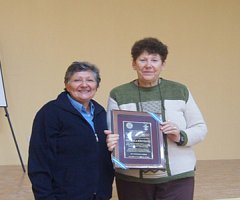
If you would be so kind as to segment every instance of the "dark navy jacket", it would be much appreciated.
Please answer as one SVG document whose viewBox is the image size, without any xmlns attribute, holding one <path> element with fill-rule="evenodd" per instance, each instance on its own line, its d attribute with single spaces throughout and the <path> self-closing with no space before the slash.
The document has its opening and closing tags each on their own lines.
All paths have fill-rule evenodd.
<svg viewBox="0 0 240 200">
<path fill-rule="evenodd" d="M 93 121 L 94 121 L 96 137 L 93 130 L 90 125 L 77 110 L 73 107 L 68 98 L 66 92 L 62 92 L 56 100 L 51 101 L 42 107 L 36 115 L 33 124 L 32 132 L 29 149 L 28 170 L 28 174 L 32 184 L 33 192 L 36 200 L 90 200 L 95 192 L 97 200 L 107 200 L 111 198 L 112 192 L 112 186 L 114 173 L 110 153 L 107 148 L 106 143 L 106 137 L 103 131 L 107 129 L 106 114 L 105 109 L 92 99 L 95 109 Z"/>
</svg>

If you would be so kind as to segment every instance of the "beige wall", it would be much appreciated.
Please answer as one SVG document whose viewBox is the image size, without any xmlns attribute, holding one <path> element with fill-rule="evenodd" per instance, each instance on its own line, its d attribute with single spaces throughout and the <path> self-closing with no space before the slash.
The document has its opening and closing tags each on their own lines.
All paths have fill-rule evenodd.
<svg viewBox="0 0 240 200">
<path fill-rule="evenodd" d="M 31 130 L 32 121 L 37 110 L 49 100 L 54 98 L 64 88 L 63 79 L 66 68 L 74 60 L 86 60 L 97 64 L 101 71 L 102 83 L 95 99 L 105 106 L 108 94 L 112 87 L 136 78 L 131 66 L 130 48 L 135 41 L 147 36 L 157 37 L 168 45 L 170 53 L 168 58 L 166 71 L 161 75 L 165 78 L 175 80 L 188 85 L 200 107 L 208 125 L 209 133 L 205 141 L 195 148 L 198 159 L 240 159 L 239 146 L 240 136 L 239 132 L 240 128 L 239 116 L 240 106 L 239 78 L 240 70 L 240 0 L 234 0 L 135 0 L 7 0 L 0 0 L 0 53 L 10 116 L 24 161 L 27 162 L 27 156 L 28 142 Z M 4 109 L 0 109 L 0 165 L 13 164 L 19 164 L 18 156 L 13 142 L 9 125 L 5 116 Z"/>
</svg>

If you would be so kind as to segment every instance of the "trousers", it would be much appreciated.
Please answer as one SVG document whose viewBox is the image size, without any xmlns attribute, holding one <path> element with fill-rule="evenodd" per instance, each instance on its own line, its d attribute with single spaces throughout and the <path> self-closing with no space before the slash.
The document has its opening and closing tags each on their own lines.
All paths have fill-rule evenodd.
<svg viewBox="0 0 240 200">
<path fill-rule="evenodd" d="M 116 183 L 118 196 L 119 200 L 193 200 L 194 192 L 194 177 L 189 177 L 187 178 L 179 179 L 164 183 L 156 184 L 149 184 L 134 182 L 130 182 L 122 180 L 116 178 Z"/>
</svg>

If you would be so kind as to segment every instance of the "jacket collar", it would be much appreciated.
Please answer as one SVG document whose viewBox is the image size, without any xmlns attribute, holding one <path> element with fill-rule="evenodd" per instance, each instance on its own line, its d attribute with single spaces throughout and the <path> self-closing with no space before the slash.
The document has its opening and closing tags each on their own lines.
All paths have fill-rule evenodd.
<svg viewBox="0 0 240 200">
<path fill-rule="evenodd" d="M 68 93 L 65 91 L 61 93 L 60 93 L 57 98 L 56 101 L 56 105 L 69 112 L 72 112 L 74 114 L 80 115 L 80 114 L 73 106 L 67 96 Z M 93 104 L 95 108 L 94 116 L 103 111 L 104 109 L 103 107 L 94 100 L 92 99 L 91 101 Z"/>
</svg>

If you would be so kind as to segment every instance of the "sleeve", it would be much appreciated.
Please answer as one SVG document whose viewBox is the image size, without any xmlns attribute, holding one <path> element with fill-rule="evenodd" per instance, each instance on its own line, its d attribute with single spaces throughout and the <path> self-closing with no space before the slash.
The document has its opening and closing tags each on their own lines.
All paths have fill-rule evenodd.
<svg viewBox="0 0 240 200">
<path fill-rule="evenodd" d="M 107 119 L 108 129 L 111 130 L 112 130 L 111 127 L 111 110 L 116 109 L 114 110 L 119 110 L 119 107 L 116 101 L 112 98 L 111 97 L 110 95 L 108 99 L 107 110 Z"/>
<path fill-rule="evenodd" d="M 52 170 L 54 161 L 54 150 L 55 148 L 54 139 L 51 139 L 58 128 L 55 118 L 56 119 L 52 113 L 48 115 L 41 109 L 37 114 L 34 120 L 33 124 L 32 131 L 29 148 L 28 169 L 28 175 L 32 184 L 32 189 L 36 200 L 56 200 L 53 190 L 52 182 L 53 180 Z"/>
<path fill-rule="evenodd" d="M 199 109 L 190 92 L 189 93 L 189 97 L 186 103 L 185 113 L 184 113 L 186 121 L 186 128 L 187 129 L 183 130 L 183 134 L 187 136 L 187 141 L 186 146 L 191 146 L 196 144 L 202 141 L 205 137 L 207 133 L 207 127 L 202 115 Z"/>
</svg>

